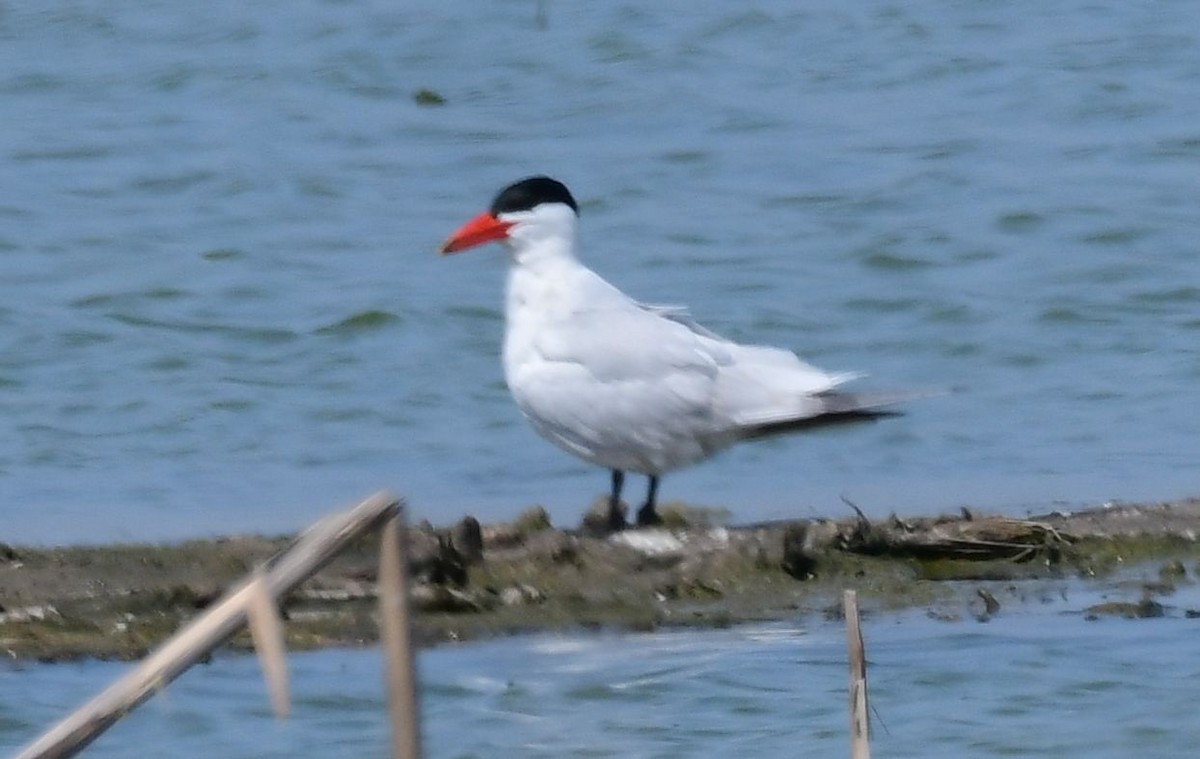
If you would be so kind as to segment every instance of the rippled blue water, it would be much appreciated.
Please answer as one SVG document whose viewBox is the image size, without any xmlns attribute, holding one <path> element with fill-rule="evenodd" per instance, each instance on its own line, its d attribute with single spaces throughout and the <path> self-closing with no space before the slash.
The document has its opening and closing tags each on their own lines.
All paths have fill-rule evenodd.
<svg viewBox="0 0 1200 759">
<path fill-rule="evenodd" d="M 841 623 L 808 618 L 789 623 L 702 632 L 586 636 L 538 636 L 425 651 L 420 658 L 426 756 L 448 758 L 594 756 L 598 757 L 845 756 L 848 752 L 845 637 Z M 1089 621 L 1078 611 L 1099 597 L 1089 590 L 1064 587 L 1014 613 L 1004 610 L 989 623 L 935 621 L 918 614 L 868 616 L 864 622 L 876 755 L 894 757 L 1173 757 L 1190 755 L 1200 738 L 1200 724 L 1194 719 L 1195 685 L 1200 673 L 1195 654 L 1195 621 L 1182 618 L 1181 608 L 1199 598 L 1169 599 L 1169 619 Z M 377 649 L 292 655 L 293 714 L 285 723 L 273 720 L 253 657 L 226 655 L 190 672 L 95 742 L 87 756 L 129 757 L 132 748 L 161 757 L 384 757 L 389 746 Z M 0 751 L 11 752 L 119 675 L 126 665 L 88 662 L 0 670 Z"/>
<path fill-rule="evenodd" d="M 837 512 L 844 492 L 870 512 L 929 512 L 968 503 L 1013 511 L 1108 498 L 1167 498 L 1194 492 L 1199 321 L 1200 9 L 1193 3 L 756 3 L 725 7 L 530 2 L 405 4 L 351 2 L 5 4 L 0 17 L 0 162 L 0 255 L 4 281 L 0 312 L 0 493 L 4 540 L 48 542 L 175 537 L 238 530 L 290 530 L 382 486 L 408 494 L 415 513 L 443 523 L 468 511 L 498 519 L 539 501 L 566 525 L 605 487 L 605 477 L 534 437 L 508 399 L 498 363 L 504 259 L 499 249 L 440 261 L 436 243 L 509 181 L 535 171 L 564 178 L 582 201 L 585 255 L 604 274 L 644 301 L 687 303 L 704 323 L 731 336 L 789 346 L 824 367 L 868 371 L 866 386 L 952 388 L 889 424 L 748 446 L 666 480 L 663 497 L 731 508 L 740 519 Z M 446 103 L 423 107 L 413 95 L 428 87 Z"/>
<path fill-rule="evenodd" d="M 345 3 L 5 3 L 0 9 L 0 419 L 0 541 L 62 542 L 151 539 L 244 530 L 295 530 L 329 508 L 387 486 L 407 494 L 418 516 L 500 518 L 538 501 L 570 525 L 605 479 L 533 436 L 508 400 L 497 360 L 504 261 L 498 250 L 439 261 L 435 245 L 509 180 L 537 171 L 562 177 L 582 200 L 585 253 L 597 269 L 642 300 L 687 303 L 704 323 L 732 336 L 789 346 L 826 368 L 867 370 L 869 386 L 952 388 L 888 424 L 752 445 L 666 480 L 663 496 L 731 508 L 739 520 L 841 512 L 840 492 L 870 512 L 929 512 L 968 503 L 1012 511 L 1107 498 L 1165 498 L 1194 492 L 1200 370 L 1200 5 L 1187 2 L 763 2 L 728 5 L 523 2 Z M 434 651 L 423 657 L 431 756 L 668 756 L 842 754 L 845 736 L 841 629 L 818 624 L 700 634 L 518 640 Z M 1195 749 L 1193 628 L 1182 620 L 1093 624 L 1053 612 L 957 626 L 907 619 L 868 625 L 880 756 L 1187 756 Z M 96 757 L 153 745 L 155 756 L 383 756 L 375 652 L 331 652 L 295 657 L 296 718 L 278 726 L 267 716 L 252 659 L 228 656 L 193 672 L 94 748 Z M 0 743 L 14 747 L 117 674 L 117 664 L 0 669 Z M 423 87 L 445 96 L 440 108 L 413 100 Z"/>
</svg>

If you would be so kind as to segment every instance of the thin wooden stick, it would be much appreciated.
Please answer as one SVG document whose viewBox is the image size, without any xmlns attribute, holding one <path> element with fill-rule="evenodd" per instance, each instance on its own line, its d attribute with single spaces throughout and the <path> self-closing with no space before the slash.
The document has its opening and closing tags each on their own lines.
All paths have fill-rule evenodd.
<svg viewBox="0 0 1200 759">
<path fill-rule="evenodd" d="M 851 759 L 870 759 L 869 737 L 869 719 L 867 701 L 866 668 L 864 646 L 861 630 L 856 590 L 845 590 L 843 601 L 849 659 L 850 687 Z"/>
<path fill-rule="evenodd" d="M 250 600 L 247 606 L 248 626 L 266 683 L 273 712 L 278 719 L 285 719 L 290 712 L 289 675 L 286 659 L 286 646 L 283 625 L 278 608 L 269 593 L 264 571 L 260 569 L 252 582 Z"/>
<path fill-rule="evenodd" d="M 402 509 L 381 530 L 379 578 L 379 598 L 381 622 L 381 639 L 386 661 L 386 685 L 390 721 L 392 728 L 392 759 L 419 759 L 421 755 L 421 738 L 415 665 L 408 608 L 408 586 L 406 574 L 407 554 Z"/>
<path fill-rule="evenodd" d="M 14 759 L 55 759 L 74 755 L 127 713 L 226 640 L 245 623 L 247 606 L 254 593 L 256 579 L 252 576 L 228 591 L 225 596 L 156 649 L 136 667 L 23 749 Z M 400 509 L 400 500 L 390 493 L 380 492 L 347 511 L 335 513 L 321 520 L 302 534 L 291 548 L 267 564 L 265 583 L 269 597 L 276 599 L 289 592 L 321 568 L 357 537 L 377 527 Z"/>
</svg>

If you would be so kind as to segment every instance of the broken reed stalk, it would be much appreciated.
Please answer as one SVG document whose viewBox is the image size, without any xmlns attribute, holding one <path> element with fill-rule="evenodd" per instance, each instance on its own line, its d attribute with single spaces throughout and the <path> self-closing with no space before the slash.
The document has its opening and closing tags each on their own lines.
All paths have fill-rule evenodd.
<svg viewBox="0 0 1200 759">
<path fill-rule="evenodd" d="M 419 759 L 421 755 L 421 740 L 418 715 L 416 672 L 409 617 L 408 598 L 406 534 L 402 510 L 382 527 L 381 531 L 379 573 L 379 605 L 381 621 L 381 643 L 386 662 L 385 675 L 389 716 L 392 728 L 392 759 Z"/>
<path fill-rule="evenodd" d="M 861 630 L 856 590 L 845 590 L 843 601 L 849 656 L 849 692 L 851 735 L 851 759 L 870 759 L 869 737 L 869 723 L 867 703 L 866 668 L 864 646 Z"/>
<path fill-rule="evenodd" d="M 270 560 L 261 576 L 254 574 L 230 590 L 220 599 L 147 656 L 140 664 L 23 749 L 13 759 L 56 759 L 76 754 L 122 717 L 225 641 L 247 622 L 247 611 L 256 595 L 265 592 L 275 602 L 318 571 L 356 538 L 374 529 L 397 514 L 401 506 L 399 498 L 387 492 L 379 492 L 349 510 L 330 515 L 306 530 L 289 549 Z"/>
<path fill-rule="evenodd" d="M 277 719 L 285 719 L 290 713 L 289 676 L 286 658 L 286 640 L 279 608 L 269 594 L 264 570 L 260 568 L 255 572 L 250 599 L 246 609 L 249 629 L 267 687 L 273 712 Z"/>
</svg>

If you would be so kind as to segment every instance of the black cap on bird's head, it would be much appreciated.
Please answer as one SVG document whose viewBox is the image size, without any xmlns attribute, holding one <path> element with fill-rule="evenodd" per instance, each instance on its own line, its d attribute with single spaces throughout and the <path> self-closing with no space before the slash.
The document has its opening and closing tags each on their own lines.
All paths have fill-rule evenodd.
<svg viewBox="0 0 1200 759">
<path fill-rule="evenodd" d="M 490 242 L 506 240 L 509 230 L 518 222 L 512 218 L 502 219 L 504 215 L 531 211 L 540 205 L 558 203 L 568 206 L 574 214 L 578 215 L 578 205 L 565 185 L 547 176 L 533 176 L 517 182 L 507 187 L 496 196 L 489 210 L 471 219 L 447 239 L 439 249 L 442 254 L 453 253 Z"/>
<path fill-rule="evenodd" d="M 556 180 L 546 176 L 534 176 L 522 180 L 507 187 L 497 195 L 490 208 L 491 213 L 495 215 L 510 212 L 531 210 L 539 204 L 556 202 L 566 204 L 578 215 L 578 206 L 566 186 Z"/>
</svg>

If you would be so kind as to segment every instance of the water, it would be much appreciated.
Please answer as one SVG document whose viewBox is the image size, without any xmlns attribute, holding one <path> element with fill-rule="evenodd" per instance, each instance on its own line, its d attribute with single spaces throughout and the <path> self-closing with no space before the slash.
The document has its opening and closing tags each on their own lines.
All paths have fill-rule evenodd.
<svg viewBox="0 0 1200 759">
<path fill-rule="evenodd" d="M 1194 493 L 1200 290 L 1195 240 L 1200 239 L 1200 11 L 1192 4 L 1014 4 L 764 3 L 727 8 L 452 2 L 413 8 L 363 2 L 54 5 L 16 2 L 0 12 L 1 159 L 0 250 L 5 285 L 0 310 L 0 487 L 5 541 L 60 542 L 159 539 L 242 530 L 292 531 L 327 510 L 387 486 L 407 495 L 416 514 L 443 523 L 471 510 L 484 519 L 507 517 L 538 501 L 566 525 L 607 485 L 605 476 L 537 439 L 509 401 L 498 362 L 504 258 L 499 248 L 443 261 L 433 254 L 439 241 L 509 181 L 535 171 L 564 178 L 582 200 L 585 256 L 604 274 L 644 301 L 688 304 L 705 324 L 732 337 L 789 346 L 823 367 L 868 371 L 866 386 L 952 389 L 886 424 L 748 446 L 667 479 L 662 497 L 731 508 L 740 520 L 840 512 L 843 492 L 870 513 L 930 513 L 966 503 L 1014 512 L 1109 499 L 1167 498 Z M 443 107 L 419 106 L 413 94 L 426 87 L 446 98 Z"/>
<path fill-rule="evenodd" d="M 0 268 L 0 541 L 42 543 L 164 539 L 246 530 L 287 532 L 383 486 L 407 494 L 414 514 L 444 524 L 468 511 L 495 520 L 540 501 L 559 524 L 573 524 L 607 478 L 534 437 L 509 401 L 498 364 L 504 260 L 498 249 L 440 261 L 433 252 L 442 238 L 512 179 L 542 171 L 566 180 L 582 202 L 585 256 L 602 273 L 643 301 L 689 304 L 701 322 L 732 337 L 789 346 L 823 367 L 868 371 L 866 386 L 952 389 L 886 424 L 754 444 L 665 479 L 663 497 L 731 508 L 739 520 L 844 512 L 843 492 L 870 514 L 936 512 L 966 503 L 1016 513 L 1068 503 L 1194 495 L 1200 324 L 1200 7 L 1193 3 L 760 3 L 731 6 L 536 2 L 346 3 L 7 3 L 0 7 Z M 498 741 L 527 755 L 692 756 L 745 748 L 826 755 L 844 750 L 840 631 L 819 627 L 690 635 L 507 641 L 427 654 L 429 737 L 435 756 L 497 755 Z M 1187 623 L 1095 624 L 1050 614 L 955 627 L 911 619 L 886 629 L 871 646 L 888 755 L 1185 755 L 1200 738 L 1179 710 L 1193 699 Z M 253 687 L 254 662 L 230 656 L 194 673 L 95 750 L 112 754 L 139 740 L 163 755 L 383 755 L 373 653 L 334 652 L 296 657 L 297 719 L 274 727 Z M 0 733 L 13 746 L 112 677 L 116 665 L 88 663 L 4 671 Z M 414 102 L 423 87 L 446 97 L 440 108 Z"/>
<path fill-rule="evenodd" d="M 848 744 L 845 636 L 840 623 L 805 617 L 792 622 L 715 631 L 626 635 L 536 636 L 437 649 L 420 655 L 426 755 L 432 758 L 593 756 L 598 757 L 845 756 Z M 1189 755 L 1200 735 L 1193 713 L 1196 691 L 1195 621 L 1174 617 L 1136 622 L 1117 620 L 1088 621 L 1077 611 L 1096 599 L 1072 588 L 1065 603 L 1055 595 L 1042 604 L 1002 613 L 989 623 L 933 621 L 918 613 L 869 616 L 864 621 L 874 733 L 873 752 L 888 757 L 1168 757 Z M 87 752 L 96 758 L 129 756 L 131 746 L 152 746 L 154 757 L 384 757 L 388 747 L 378 649 L 292 654 L 293 713 L 285 723 L 273 720 L 254 658 L 228 654 L 192 671 L 103 736 Z M 0 671 L 0 751 L 10 753 L 116 677 L 126 665 L 88 662 Z"/>
</svg>

